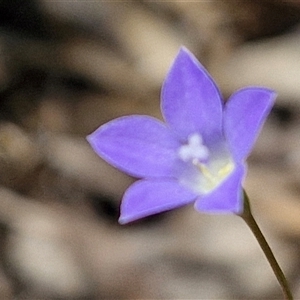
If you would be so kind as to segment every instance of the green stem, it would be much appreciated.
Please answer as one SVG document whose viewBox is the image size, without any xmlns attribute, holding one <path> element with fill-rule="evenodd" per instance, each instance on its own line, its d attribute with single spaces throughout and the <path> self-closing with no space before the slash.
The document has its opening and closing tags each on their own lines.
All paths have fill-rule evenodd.
<svg viewBox="0 0 300 300">
<path fill-rule="evenodd" d="M 248 196 L 244 190 L 244 211 L 239 215 L 246 223 L 249 227 L 256 238 L 268 261 L 281 287 L 284 295 L 284 298 L 288 300 L 294 300 L 291 292 L 287 281 L 285 276 L 276 259 L 272 251 L 260 229 L 254 218 L 252 214 Z"/>
</svg>

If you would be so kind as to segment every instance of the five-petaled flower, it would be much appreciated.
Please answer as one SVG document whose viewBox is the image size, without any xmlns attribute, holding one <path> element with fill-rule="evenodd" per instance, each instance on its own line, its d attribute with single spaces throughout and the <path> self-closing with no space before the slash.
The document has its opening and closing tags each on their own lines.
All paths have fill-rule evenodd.
<svg viewBox="0 0 300 300">
<path fill-rule="evenodd" d="M 115 167 L 131 175 L 140 179 L 129 187 L 124 195 L 121 206 L 120 223 L 127 223 L 146 216 L 168 210 L 194 202 L 195 209 L 202 212 L 211 213 L 240 213 L 243 209 L 242 183 L 246 172 L 246 165 L 245 161 L 255 141 L 261 127 L 271 109 L 276 95 L 274 91 L 260 87 L 248 87 L 237 91 L 224 103 L 217 86 L 206 70 L 186 48 L 182 47 L 179 52 L 166 78 L 162 88 L 161 108 L 165 123 L 150 116 L 140 115 L 124 116 L 111 121 L 101 126 L 87 138 L 95 152 L 101 157 Z"/>
</svg>

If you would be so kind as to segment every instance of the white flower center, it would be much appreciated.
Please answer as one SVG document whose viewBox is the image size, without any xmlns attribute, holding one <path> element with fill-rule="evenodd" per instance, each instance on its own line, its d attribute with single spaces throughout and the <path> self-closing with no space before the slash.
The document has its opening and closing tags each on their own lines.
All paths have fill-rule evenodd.
<svg viewBox="0 0 300 300">
<path fill-rule="evenodd" d="M 178 153 L 179 157 L 185 162 L 190 161 L 194 162 L 194 163 L 207 160 L 209 156 L 209 151 L 207 147 L 203 145 L 203 141 L 201 136 L 198 134 L 194 133 L 188 137 L 188 142 L 187 144 L 180 147 Z"/>
<path fill-rule="evenodd" d="M 223 149 L 212 152 L 204 145 L 201 135 L 194 133 L 189 136 L 187 144 L 181 146 L 178 151 L 178 155 L 181 160 L 187 163 L 187 168 L 183 172 L 179 180 L 183 184 L 187 186 L 197 193 L 202 194 L 208 193 L 218 186 L 234 169 L 234 164 L 228 152 Z"/>
</svg>

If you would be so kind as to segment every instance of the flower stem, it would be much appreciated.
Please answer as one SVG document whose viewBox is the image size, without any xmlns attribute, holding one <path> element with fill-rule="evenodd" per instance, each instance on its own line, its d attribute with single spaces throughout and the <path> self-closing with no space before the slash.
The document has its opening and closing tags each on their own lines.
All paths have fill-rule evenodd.
<svg viewBox="0 0 300 300">
<path fill-rule="evenodd" d="M 239 215 L 246 223 L 249 227 L 256 238 L 268 261 L 281 287 L 284 295 L 284 299 L 289 300 L 293 300 L 293 297 L 287 281 L 285 276 L 276 259 L 272 251 L 260 229 L 253 216 L 251 210 L 249 199 L 245 191 L 244 192 L 244 211 Z"/>
</svg>

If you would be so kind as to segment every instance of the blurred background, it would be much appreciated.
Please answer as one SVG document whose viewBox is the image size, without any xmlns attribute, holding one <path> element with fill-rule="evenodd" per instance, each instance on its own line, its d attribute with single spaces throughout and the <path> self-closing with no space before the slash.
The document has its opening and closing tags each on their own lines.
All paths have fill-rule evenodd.
<svg viewBox="0 0 300 300">
<path fill-rule="evenodd" d="M 95 155 L 85 140 L 85 136 L 102 124 L 116 117 L 135 113 L 152 115 L 161 119 L 159 105 L 161 84 L 181 45 L 188 47 L 215 78 L 225 99 L 235 90 L 245 85 L 262 85 L 277 90 L 278 98 L 248 162 L 249 172 L 245 184 L 252 203 L 254 213 L 289 280 L 296 299 L 300 297 L 300 84 L 300 2 L 279 0 L 177 1 L 86 1 L 0 0 L 0 266 L 0 299 L 7 299 L 281 299 L 281 292 L 272 272 L 251 232 L 237 216 L 207 216 L 195 212 L 192 207 L 185 207 L 124 226 L 118 226 L 119 206 L 123 192 L 134 180 L 109 166 Z"/>
</svg>

